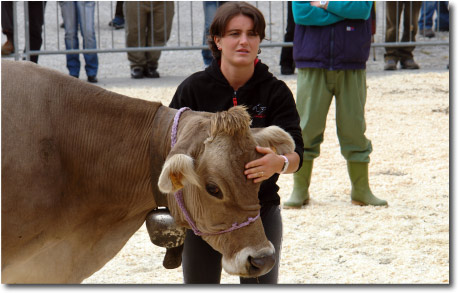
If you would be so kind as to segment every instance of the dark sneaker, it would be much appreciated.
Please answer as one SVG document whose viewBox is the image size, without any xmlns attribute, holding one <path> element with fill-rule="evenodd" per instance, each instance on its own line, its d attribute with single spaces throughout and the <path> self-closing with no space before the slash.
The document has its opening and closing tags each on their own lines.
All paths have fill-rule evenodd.
<svg viewBox="0 0 458 293">
<path fill-rule="evenodd" d="M 1 50 L 2 57 L 3 56 L 12 55 L 10 54 L 14 53 L 14 48 L 13 43 L 8 40 L 2 45 Z"/>
<path fill-rule="evenodd" d="M 431 38 L 435 37 L 435 35 L 434 31 L 430 28 L 425 28 L 427 29 L 423 29 L 419 31 L 420 35 L 425 36 L 423 37 Z"/>
<path fill-rule="evenodd" d="M 125 22 L 124 18 L 123 18 L 116 16 L 115 17 L 112 21 L 109 22 L 109 26 L 111 26 L 115 28 L 116 29 L 120 29 L 124 28 Z"/>
<path fill-rule="evenodd" d="M 420 68 L 418 64 L 412 59 L 406 59 L 408 60 L 401 61 L 401 68 L 404 69 L 418 69 Z"/>
<path fill-rule="evenodd" d="M 397 62 L 394 60 L 390 59 L 385 61 L 384 70 L 396 70 L 397 68 Z"/>
<path fill-rule="evenodd" d="M 93 83 L 97 83 L 98 81 L 96 77 L 97 76 L 88 76 L 87 78 L 88 82 Z"/>
<path fill-rule="evenodd" d="M 160 76 L 157 70 L 153 68 L 149 67 L 145 69 L 143 73 L 145 74 L 143 75 L 149 78 L 159 78 Z"/>
<path fill-rule="evenodd" d="M 135 67 L 131 68 L 131 78 L 138 79 L 142 78 L 144 77 L 143 72 L 143 67 Z"/>
</svg>

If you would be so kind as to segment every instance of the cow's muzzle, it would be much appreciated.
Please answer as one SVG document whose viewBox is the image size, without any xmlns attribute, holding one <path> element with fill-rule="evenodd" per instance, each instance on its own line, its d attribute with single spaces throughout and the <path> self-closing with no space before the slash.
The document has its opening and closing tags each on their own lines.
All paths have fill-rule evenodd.
<svg viewBox="0 0 458 293">
<path fill-rule="evenodd" d="M 222 263 L 225 271 L 230 274 L 237 275 L 247 278 L 252 278 L 261 276 L 267 273 L 272 269 L 275 264 L 275 250 L 271 242 L 268 242 L 269 246 L 260 249 L 256 249 L 252 247 L 247 247 L 243 249 L 237 253 L 230 259 L 223 257 Z"/>
<path fill-rule="evenodd" d="M 259 276 L 263 275 L 269 272 L 275 264 L 275 255 L 266 255 L 264 256 L 253 257 L 249 256 L 248 259 L 250 265 L 249 269 L 250 275 L 254 275 Z"/>
</svg>

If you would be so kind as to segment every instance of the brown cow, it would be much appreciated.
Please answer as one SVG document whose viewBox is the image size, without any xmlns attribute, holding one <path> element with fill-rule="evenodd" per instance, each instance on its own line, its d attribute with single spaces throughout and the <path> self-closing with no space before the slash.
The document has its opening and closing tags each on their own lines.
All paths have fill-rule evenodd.
<svg viewBox="0 0 458 293">
<path fill-rule="evenodd" d="M 184 204 L 199 230 L 209 233 L 227 229 L 234 223 L 241 223 L 256 216 L 260 209 L 257 196 L 259 186 L 243 176 L 244 164 L 260 156 L 255 150 L 255 144 L 273 147 L 280 153 L 293 152 L 294 143 L 287 133 L 277 127 L 249 130 L 249 116 L 243 108 L 235 107 L 226 112 L 215 114 L 187 111 L 182 114 L 178 127 L 177 144 L 171 149 L 171 132 L 175 110 L 160 104 L 117 94 L 30 62 L 2 61 L 2 283 L 79 283 L 95 272 L 116 255 L 143 223 L 148 212 L 164 202 L 179 225 L 189 227 L 172 194 L 181 188 L 184 192 Z M 223 267 L 229 273 L 247 277 L 254 277 L 267 273 L 273 265 L 274 248 L 265 236 L 261 221 L 258 219 L 249 225 L 231 232 L 202 237 L 215 249 L 223 254 Z"/>
</svg>

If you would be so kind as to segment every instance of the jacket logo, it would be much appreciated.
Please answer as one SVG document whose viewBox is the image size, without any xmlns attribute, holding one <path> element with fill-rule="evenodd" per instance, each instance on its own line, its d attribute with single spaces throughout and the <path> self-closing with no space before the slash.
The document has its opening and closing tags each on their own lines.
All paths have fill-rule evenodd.
<svg viewBox="0 0 458 293">
<path fill-rule="evenodd" d="M 262 106 L 261 104 L 258 104 L 252 108 L 254 115 L 252 115 L 256 118 L 265 118 L 266 116 L 265 112 L 267 108 L 266 106 Z"/>
</svg>

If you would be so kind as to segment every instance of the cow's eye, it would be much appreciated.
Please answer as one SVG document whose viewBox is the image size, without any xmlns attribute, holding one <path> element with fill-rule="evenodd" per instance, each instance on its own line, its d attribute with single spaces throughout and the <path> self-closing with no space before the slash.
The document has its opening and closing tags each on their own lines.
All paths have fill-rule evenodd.
<svg viewBox="0 0 458 293">
<path fill-rule="evenodd" d="M 213 196 L 221 199 L 222 197 L 222 193 L 218 186 L 217 186 L 213 184 L 207 184 L 206 186 L 206 190 L 209 194 Z"/>
</svg>

